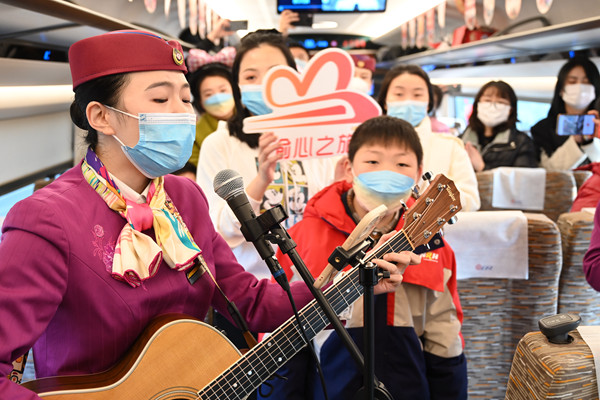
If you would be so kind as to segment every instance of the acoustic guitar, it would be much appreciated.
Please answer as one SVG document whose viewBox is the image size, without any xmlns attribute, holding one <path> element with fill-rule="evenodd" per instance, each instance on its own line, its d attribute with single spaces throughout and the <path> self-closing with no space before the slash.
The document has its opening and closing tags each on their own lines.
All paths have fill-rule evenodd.
<svg viewBox="0 0 600 400">
<path fill-rule="evenodd" d="M 179 315 L 164 315 L 154 320 L 118 364 L 106 372 L 83 376 L 50 377 L 28 382 L 23 385 L 36 392 L 42 398 L 52 400 L 209 400 L 245 399 L 301 349 L 306 345 L 293 316 L 267 338 L 242 356 L 232 343 L 217 330 L 199 320 Z M 452 217 L 460 210 L 460 196 L 453 182 L 439 174 L 425 192 L 405 214 L 405 226 L 382 245 L 367 255 L 364 260 L 379 258 L 390 252 L 410 251 L 427 242 Z M 359 283 L 359 268 L 353 268 L 325 291 L 324 295 L 338 314 L 348 307 L 363 294 L 364 289 Z M 302 323 L 310 340 L 330 323 L 314 299 L 299 312 Z"/>
</svg>

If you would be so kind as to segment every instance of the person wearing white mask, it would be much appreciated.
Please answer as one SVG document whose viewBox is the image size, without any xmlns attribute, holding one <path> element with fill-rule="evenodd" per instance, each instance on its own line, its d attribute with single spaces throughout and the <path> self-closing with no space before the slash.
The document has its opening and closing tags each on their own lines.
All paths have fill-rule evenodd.
<svg viewBox="0 0 600 400">
<path fill-rule="evenodd" d="M 236 110 L 234 116 L 227 121 L 220 121 L 217 131 L 207 137 L 201 146 L 197 174 L 197 181 L 207 194 L 211 217 L 216 229 L 225 239 L 242 265 L 257 277 L 269 278 L 271 274 L 265 263 L 258 254 L 252 243 L 246 242 L 240 230 L 240 223 L 228 205 L 213 191 L 213 180 L 218 172 L 225 169 L 235 170 L 242 176 L 250 203 L 256 215 L 274 206 L 274 199 L 284 207 L 290 217 L 284 223 L 287 227 L 300 220 L 307 201 L 316 193 L 334 181 L 337 159 L 331 158 L 296 160 L 282 160 L 281 146 L 276 135 L 271 132 L 260 134 L 246 134 L 243 130 L 243 120 L 252 115 L 263 115 L 272 112 L 262 97 L 263 79 L 273 66 L 286 65 L 295 68 L 294 60 L 282 35 L 276 31 L 262 30 L 247 34 L 241 41 L 232 67 L 233 93 Z"/>
<path fill-rule="evenodd" d="M 298 42 L 290 41 L 288 44 L 290 51 L 294 58 L 298 72 L 302 73 L 305 69 L 310 59 L 310 55 L 308 51 L 302 44 Z"/>
<path fill-rule="evenodd" d="M 375 59 L 371 55 L 357 54 L 351 54 L 351 56 L 355 66 L 354 72 L 354 76 L 351 81 L 350 88 L 367 94 L 372 94 L 373 84 L 373 77 L 376 67 Z"/>
<path fill-rule="evenodd" d="M 524 133 L 516 130 L 517 114 L 517 97 L 512 87 L 503 81 L 490 81 L 481 88 L 475 97 L 473 111 L 469 119 L 469 124 L 461 137 L 471 160 L 474 170 L 478 172 L 503 166 L 520 167 L 537 167 L 537 161 L 533 141 Z"/>
<path fill-rule="evenodd" d="M 420 138 L 424 155 L 423 163 L 424 171 L 430 171 L 435 175 L 442 173 L 455 182 L 457 188 L 461 193 L 462 211 L 477 211 L 480 206 L 480 201 L 476 177 L 469 157 L 461 140 L 453 135 L 442 133 L 433 133 L 428 113 L 433 109 L 433 90 L 427 73 L 417 65 L 400 65 L 388 71 L 383 79 L 378 97 L 378 101 L 384 111 L 387 115 L 406 120 L 414 126 Z"/>
<path fill-rule="evenodd" d="M 196 111 L 201 114 L 196 125 L 196 132 L 192 154 L 189 161 L 195 169 L 197 167 L 200 148 L 205 138 L 216 130 L 219 121 L 228 119 L 232 117 L 235 111 L 235 107 L 232 91 L 231 74 L 230 67 L 218 62 L 212 62 L 204 65 L 186 76 L 190 84 L 190 88 L 193 98 L 192 103 Z"/>
<path fill-rule="evenodd" d="M 590 162 L 600 162 L 600 138 L 582 135 L 561 136 L 556 133 L 556 127 L 558 114 L 565 114 L 582 115 L 588 113 L 598 113 L 592 109 L 595 102 L 600 96 L 600 74 L 596 65 L 586 57 L 576 56 L 562 66 L 559 72 L 551 106 L 547 117 L 539 122 L 530 129 L 536 148 L 540 166 L 550 170 L 569 170 Z"/>
</svg>

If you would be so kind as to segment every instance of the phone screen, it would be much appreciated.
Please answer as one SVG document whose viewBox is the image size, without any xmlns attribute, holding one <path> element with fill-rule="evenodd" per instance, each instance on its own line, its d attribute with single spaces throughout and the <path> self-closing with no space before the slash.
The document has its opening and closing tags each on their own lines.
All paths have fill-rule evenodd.
<svg viewBox="0 0 600 400">
<path fill-rule="evenodd" d="M 575 115 L 559 114 L 557 122 L 557 135 L 575 135 L 579 134 L 586 135 L 593 135 L 595 130 L 594 117 L 593 115 Z"/>
<path fill-rule="evenodd" d="M 246 20 L 240 20 L 236 21 L 230 21 L 229 23 L 229 27 L 225 29 L 228 31 L 247 30 L 248 28 L 248 21 Z"/>
</svg>

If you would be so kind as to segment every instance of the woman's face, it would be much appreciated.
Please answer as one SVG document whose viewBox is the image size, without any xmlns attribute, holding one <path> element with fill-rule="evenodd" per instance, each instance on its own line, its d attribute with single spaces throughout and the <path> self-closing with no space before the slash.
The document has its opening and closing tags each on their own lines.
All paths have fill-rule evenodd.
<svg viewBox="0 0 600 400">
<path fill-rule="evenodd" d="M 231 85 L 228 80 L 221 76 L 211 76 L 204 78 L 201 83 L 199 89 L 201 103 L 204 103 L 204 101 L 213 95 L 219 93 L 225 93 L 232 94 L 232 90 Z"/>
<path fill-rule="evenodd" d="M 128 82 L 123 88 L 119 101 L 115 108 L 136 115 L 140 113 L 194 113 L 191 101 L 191 94 L 189 85 L 183 73 L 176 71 L 145 71 L 130 73 Z M 111 123 L 121 141 L 126 145 L 132 147 L 136 145 L 139 139 L 138 121 L 134 118 L 114 112 L 110 114 L 115 116 Z"/>
<path fill-rule="evenodd" d="M 422 78 L 417 75 L 407 73 L 403 73 L 392 80 L 386 94 L 386 103 L 392 102 L 405 101 L 409 100 L 429 103 L 429 96 L 427 84 Z"/>
<path fill-rule="evenodd" d="M 502 97 L 498 89 L 494 87 L 488 87 L 483 93 L 478 102 L 486 103 L 485 102 L 505 104 L 506 105 L 511 106 L 510 102 L 507 98 Z"/>
<path fill-rule="evenodd" d="M 588 84 L 590 83 L 588 78 L 583 67 L 579 65 L 571 69 L 567 75 L 564 85 L 575 84 L 584 84 L 582 83 Z"/>
<path fill-rule="evenodd" d="M 280 49 L 266 44 L 263 44 L 258 47 L 248 51 L 244 55 L 240 63 L 239 75 L 238 77 L 240 85 L 259 85 L 263 83 L 263 80 L 266 74 L 272 67 L 280 65 L 288 65 L 286 58 Z"/>
</svg>

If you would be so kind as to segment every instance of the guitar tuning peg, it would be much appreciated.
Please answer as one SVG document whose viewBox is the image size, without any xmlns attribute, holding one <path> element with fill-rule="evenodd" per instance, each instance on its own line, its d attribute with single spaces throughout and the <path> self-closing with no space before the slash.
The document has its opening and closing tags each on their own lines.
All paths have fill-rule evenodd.
<svg viewBox="0 0 600 400">
<path fill-rule="evenodd" d="M 419 189 L 418 185 L 416 185 L 412 187 L 413 196 L 416 200 L 417 199 L 420 197 Z"/>
<path fill-rule="evenodd" d="M 448 220 L 448 224 L 452 224 L 451 225 L 457 222 L 457 218 L 455 215 L 453 216 Z"/>
<path fill-rule="evenodd" d="M 433 178 L 433 173 L 431 171 L 427 171 L 422 175 L 422 179 L 425 181 L 429 181 L 427 182 L 431 183 L 431 179 Z"/>
<path fill-rule="evenodd" d="M 402 212 L 404 212 L 408 210 L 408 206 L 406 204 L 402 199 L 401 201 L 401 208 Z"/>
</svg>

